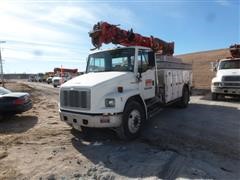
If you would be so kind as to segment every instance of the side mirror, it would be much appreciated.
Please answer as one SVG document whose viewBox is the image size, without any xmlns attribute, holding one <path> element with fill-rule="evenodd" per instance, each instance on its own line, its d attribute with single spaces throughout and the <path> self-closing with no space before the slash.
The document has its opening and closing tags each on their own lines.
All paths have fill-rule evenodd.
<svg viewBox="0 0 240 180">
<path fill-rule="evenodd" d="M 140 73 L 141 74 L 143 70 L 142 67 L 138 67 L 138 73 Z"/>
<path fill-rule="evenodd" d="M 211 62 L 211 70 L 216 72 L 217 71 L 218 63 L 219 62 Z"/>
<path fill-rule="evenodd" d="M 137 80 L 140 81 L 142 77 L 141 72 L 138 72 L 136 76 Z"/>
</svg>

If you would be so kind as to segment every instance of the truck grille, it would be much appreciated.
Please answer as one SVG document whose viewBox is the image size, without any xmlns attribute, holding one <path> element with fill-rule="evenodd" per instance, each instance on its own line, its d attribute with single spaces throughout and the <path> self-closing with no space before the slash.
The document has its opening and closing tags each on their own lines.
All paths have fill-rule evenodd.
<svg viewBox="0 0 240 180">
<path fill-rule="evenodd" d="M 61 107 L 67 107 L 85 109 L 90 109 L 90 91 L 88 90 L 62 90 L 60 94 L 60 103 Z"/>
<path fill-rule="evenodd" d="M 234 83 L 230 82 L 232 83 L 226 82 L 224 82 L 223 85 L 225 87 L 232 87 L 232 86 L 240 88 L 240 83 Z"/>
<path fill-rule="evenodd" d="M 240 81 L 240 76 L 223 76 L 222 79 L 222 81 Z"/>
</svg>

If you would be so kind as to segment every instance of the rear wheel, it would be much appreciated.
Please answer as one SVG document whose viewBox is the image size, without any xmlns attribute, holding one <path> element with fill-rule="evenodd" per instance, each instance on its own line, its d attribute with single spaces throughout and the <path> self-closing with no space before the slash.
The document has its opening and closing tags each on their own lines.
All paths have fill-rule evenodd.
<svg viewBox="0 0 240 180">
<path fill-rule="evenodd" d="M 118 134 L 121 139 L 130 140 L 137 138 L 140 134 L 142 127 L 143 124 L 145 120 L 145 115 L 142 105 L 137 102 L 133 101 L 128 103 L 127 104 L 124 110 L 122 119 L 122 123 L 121 127 L 117 129 Z"/>
<path fill-rule="evenodd" d="M 212 100 L 217 100 L 218 98 L 218 94 L 216 93 L 212 93 Z"/>
<path fill-rule="evenodd" d="M 189 90 L 187 86 L 184 86 L 182 92 L 182 96 L 179 102 L 178 101 L 178 106 L 181 108 L 186 108 L 188 106 L 190 98 L 190 95 Z"/>
</svg>

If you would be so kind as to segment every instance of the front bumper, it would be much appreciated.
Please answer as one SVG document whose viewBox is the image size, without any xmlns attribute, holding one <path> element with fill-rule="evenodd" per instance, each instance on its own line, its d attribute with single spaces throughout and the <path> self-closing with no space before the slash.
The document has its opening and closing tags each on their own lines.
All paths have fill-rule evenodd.
<svg viewBox="0 0 240 180">
<path fill-rule="evenodd" d="M 81 130 L 82 125 L 83 126 L 85 127 L 100 128 L 109 128 L 118 127 L 121 125 L 122 121 L 122 115 L 120 114 L 109 115 L 97 114 L 86 114 L 75 112 L 71 112 L 67 111 L 67 112 L 63 110 L 59 110 L 59 112 L 61 120 L 65 122 L 72 127 L 76 129 Z"/>
<path fill-rule="evenodd" d="M 240 95 L 240 88 L 223 87 L 219 87 L 213 86 L 211 88 L 211 92 L 214 93 L 222 94 L 231 95 Z"/>
<path fill-rule="evenodd" d="M 53 81 L 52 84 L 56 86 L 57 86 L 61 85 L 60 81 Z"/>
<path fill-rule="evenodd" d="M 21 106 L 18 106 L 17 108 L 17 112 L 20 112 L 18 113 L 23 112 L 24 112 L 29 110 L 33 107 L 32 102 L 32 101 L 29 102 Z"/>
<path fill-rule="evenodd" d="M 13 105 L 5 107 L 0 107 L 0 113 L 7 114 L 9 114 L 14 113 L 12 114 L 18 113 L 22 113 L 31 109 L 33 105 L 32 106 L 32 101 L 28 101 L 30 102 L 24 104 L 18 105 Z"/>
</svg>

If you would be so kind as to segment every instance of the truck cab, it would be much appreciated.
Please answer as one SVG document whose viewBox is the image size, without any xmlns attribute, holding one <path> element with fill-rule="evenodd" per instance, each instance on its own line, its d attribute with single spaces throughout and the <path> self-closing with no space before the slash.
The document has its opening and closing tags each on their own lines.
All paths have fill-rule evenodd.
<svg viewBox="0 0 240 180">
<path fill-rule="evenodd" d="M 86 127 L 105 128 L 111 128 L 115 130 L 122 139 L 132 139 L 137 137 L 143 127 L 144 121 L 148 119 L 154 110 L 162 108 L 165 105 L 172 102 L 177 102 L 183 107 L 187 106 L 189 99 L 191 79 L 191 73 L 189 69 L 180 70 L 183 65 L 180 61 L 175 63 L 178 65 L 173 69 L 174 60 L 169 65 L 165 64 L 163 68 L 159 66 L 159 62 L 167 63 L 168 57 L 165 56 L 158 56 L 149 48 L 138 46 L 124 47 L 101 51 L 97 51 L 89 55 L 87 63 L 86 73 L 82 75 L 72 79 L 60 86 L 60 106 L 59 110 L 61 119 L 74 128 L 81 131 Z"/>
<path fill-rule="evenodd" d="M 213 100 L 217 100 L 219 95 L 231 95 L 229 96 L 236 95 L 240 96 L 240 58 L 232 58 L 228 59 L 223 59 L 218 62 L 215 67 L 216 75 L 217 76 L 212 79 L 211 87 L 212 97 Z"/>
</svg>

